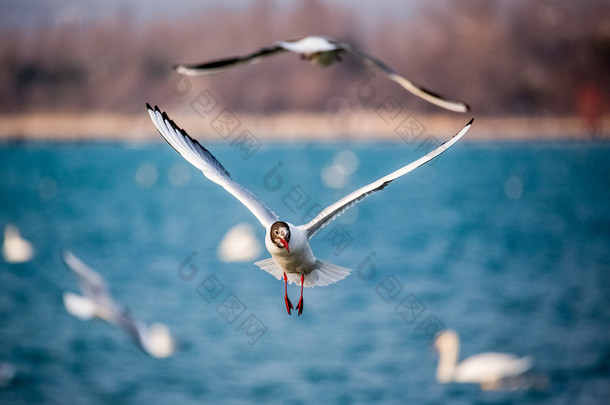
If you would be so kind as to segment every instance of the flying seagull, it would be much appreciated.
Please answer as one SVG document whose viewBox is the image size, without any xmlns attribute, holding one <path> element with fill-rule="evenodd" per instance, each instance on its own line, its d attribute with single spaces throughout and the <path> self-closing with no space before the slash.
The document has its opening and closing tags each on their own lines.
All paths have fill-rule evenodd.
<svg viewBox="0 0 610 405">
<path fill-rule="evenodd" d="M 76 276 L 82 296 L 68 292 L 63 293 L 64 306 L 69 313 L 83 320 L 87 320 L 98 317 L 126 331 L 138 347 L 145 353 L 154 357 L 167 357 L 172 354 L 174 346 L 170 333 L 166 326 L 161 324 L 154 324 L 149 327 L 142 322 L 136 319 L 125 309 L 120 307 L 113 299 L 109 293 L 107 285 L 101 275 L 90 268 L 69 251 L 65 251 L 62 255 L 62 259 L 66 265 Z"/>
<path fill-rule="evenodd" d="M 383 62 L 346 43 L 336 41 L 332 39 L 319 36 L 310 36 L 295 40 L 280 41 L 271 46 L 262 48 L 248 55 L 231 57 L 198 64 L 188 65 L 180 64 L 173 67 L 178 73 L 191 76 L 218 73 L 236 65 L 259 62 L 263 58 L 279 53 L 288 51 L 300 54 L 302 59 L 307 60 L 316 65 L 324 67 L 341 60 L 340 54 L 344 52 L 349 53 L 359 58 L 371 67 L 381 70 L 391 79 L 413 94 L 433 104 L 451 111 L 466 113 L 470 108 L 466 103 L 447 99 L 408 80 L 398 74 Z"/>
<path fill-rule="evenodd" d="M 532 367 L 534 361 L 529 357 L 519 357 L 509 354 L 493 352 L 487 352 L 471 356 L 458 364 L 459 350 L 459 338 L 456 332 L 451 330 L 445 330 L 435 341 L 435 346 L 439 353 L 439 362 L 436 377 L 440 383 L 456 382 L 461 383 L 479 383 L 484 390 L 496 390 L 504 387 L 505 383 L 524 374 Z"/>
<path fill-rule="evenodd" d="M 454 137 L 423 157 L 351 193 L 323 210 L 311 222 L 299 226 L 283 221 L 251 192 L 233 180 L 231 176 L 219 161 L 205 148 L 171 120 L 165 112 L 161 112 L 157 106 L 153 108 L 147 103 L 148 113 L 156 127 L 165 140 L 190 163 L 202 171 L 205 177 L 218 184 L 235 197 L 253 213 L 266 230 L 265 245 L 272 257 L 255 263 L 259 267 L 285 283 L 285 303 L 288 314 L 294 309 L 287 295 L 287 283 L 301 284 L 300 299 L 296 307 L 300 316 L 303 310 L 303 287 L 325 286 L 345 278 L 352 270 L 315 259 L 308 241 L 314 234 L 356 203 L 372 193 L 382 189 L 395 179 L 434 159 L 458 141 L 470 129 L 473 119 Z"/>
</svg>

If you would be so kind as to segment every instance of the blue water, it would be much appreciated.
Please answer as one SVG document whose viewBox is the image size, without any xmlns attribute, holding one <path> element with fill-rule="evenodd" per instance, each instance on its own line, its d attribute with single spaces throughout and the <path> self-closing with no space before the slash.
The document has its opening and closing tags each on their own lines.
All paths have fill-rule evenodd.
<svg viewBox="0 0 610 405">
<path fill-rule="evenodd" d="M 283 305 L 283 284 L 249 263 L 221 264 L 215 252 L 224 233 L 239 222 L 250 222 L 264 236 L 254 217 L 234 199 L 187 164 L 165 143 L 145 144 L 109 143 L 6 143 L 0 146 L 0 226 L 14 223 L 37 250 L 28 264 L 0 264 L 0 361 L 15 364 L 18 376 L 0 391 L 0 403 L 72 403 L 79 404 L 140 403 L 415 404 L 608 404 L 610 393 L 610 145 L 587 143 L 460 143 L 441 157 L 366 199 L 311 240 L 317 258 L 356 269 L 348 278 L 332 286 L 305 290 L 304 316 L 288 316 Z M 208 145 L 236 179 L 269 204 L 281 217 L 298 224 L 318 204 L 324 207 L 347 193 L 399 167 L 422 153 L 402 143 L 265 144 L 245 161 L 236 147 L 217 142 Z M 179 352 L 167 359 L 153 359 L 140 352 L 124 333 L 101 321 L 83 322 L 67 314 L 60 299 L 64 290 L 77 292 L 76 282 L 60 260 L 61 249 L 69 249 L 108 279 L 114 297 L 147 323 L 165 322 L 179 341 Z M 456 329 L 462 338 L 461 358 L 484 351 L 500 351 L 534 357 L 536 373 L 549 376 L 545 390 L 486 392 L 473 385 L 439 384 L 435 381 L 437 357 L 428 339 L 441 328 Z M 359 159 L 359 168 L 342 189 L 332 190 L 323 185 L 319 172 L 343 149 L 351 149 Z M 294 303 L 298 300 L 298 287 L 288 288 Z M 237 302 L 239 311 L 227 312 L 229 302 Z"/>
</svg>

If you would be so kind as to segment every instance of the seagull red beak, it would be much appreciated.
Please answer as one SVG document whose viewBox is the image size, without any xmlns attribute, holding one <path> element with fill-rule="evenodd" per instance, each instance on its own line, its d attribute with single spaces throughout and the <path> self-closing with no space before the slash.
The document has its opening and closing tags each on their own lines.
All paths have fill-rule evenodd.
<svg viewBox="0 0 610 405">
<path fill-rule="evenodd" d="M 285 239 L 281 238 L 280 241 L 286 249 L 289 254 L 289 247 L 288 243 Z"/>
</svg>

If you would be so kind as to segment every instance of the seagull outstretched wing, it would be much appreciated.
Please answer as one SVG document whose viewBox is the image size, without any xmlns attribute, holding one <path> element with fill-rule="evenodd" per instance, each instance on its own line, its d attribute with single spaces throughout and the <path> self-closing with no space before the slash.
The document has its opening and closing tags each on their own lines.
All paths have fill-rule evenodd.
<svg viewBox="0 0 610 405">
<path fill-rule="evenodd" d="M 372 193 L 381 190 L 394 180 L 414 170 L 435 158 L 444 152 L 459 140 L 470 128 L 474 119 L 471 119 L 455 136 L 426 155 L 407 165 L 349 194 L 338 201 L 322 210 L 315 218 L 308 223 L 301 226 L 307 230 L 309 239 L 318 231 L 344 212 L 346 210 Z"/>
<path fill-rule="evenodd" d="M 191 164 L 201 170 L 206 177 L 221 186 L 236 198 L 250 210 L 257 218 L 266 229 L 279 219 L 277 215 L 272 211 L 251 192 L 233 180 L 228 172 L 214 156 L 197 141 L 188 135 L 185 131 L 180 128 L 168 117 L 166 113 L 160 111 L 158 107 L 153 108 L 147 103 L 148 111 L 153 122 L 164 139 Z"/>
<path fill-rule="evenodd" d="M 219 73 L 238 65 L 258 62 L 263 58 L 277 53 L 287 51 L 279 45 L 275 45 L 270 47 L 266 47 L 247 55 L 230 57 L 222 59 L 196 64 L 179 64 L 174 66 L 174 70 L 181 74 L 190 76 L 205 75 Z"/>
<path fill-rule="evenodd" d="M 417 96 L 433 104 L 451 111 L 465 113 L 471 108 L 465 103 L 448 99 L 436 93 L 422 87 L 401 76 L 383 62 L 350 45 L 342 42 L 339 47 L 344 50 L 363 60 L 366 64 L 382 71 L 391 79 L 408 91 Z"/>
</svg>

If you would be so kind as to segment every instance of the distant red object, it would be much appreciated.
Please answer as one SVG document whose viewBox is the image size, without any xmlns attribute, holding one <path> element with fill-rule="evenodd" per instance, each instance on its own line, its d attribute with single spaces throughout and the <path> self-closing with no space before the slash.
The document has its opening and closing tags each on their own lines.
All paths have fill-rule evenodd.
<svg viewBox="0 0 610 405">
<path fill-rule="evenodd" d="M 603 93 L 597 84 L 593 82 L 588 82 L 581 85 L 577 94 L 577 109 L 583 123 L 584 129 L 594 137 L 601 133 L 601 119 L 603 114 L 605 102 Z"/>
</svg>

